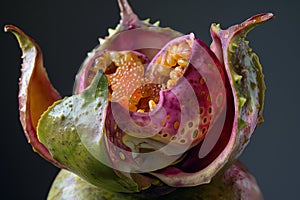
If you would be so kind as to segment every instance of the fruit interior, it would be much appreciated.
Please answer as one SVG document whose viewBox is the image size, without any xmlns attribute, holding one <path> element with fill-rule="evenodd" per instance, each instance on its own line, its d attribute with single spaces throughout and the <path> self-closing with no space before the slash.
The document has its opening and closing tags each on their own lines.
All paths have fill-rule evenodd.
<svg viewBox="0 0 300 200">
<path fill-rule="evenodd" d="M 189 63 L 189 60 L 193 43 L 193 39 L 185 39 L 187 40 L 175 42 L 167 46 L 157 54 L 150 63 L 146 55 L 142 54 L 137 51 L 108 51 L 95 58 L 93 64 L 87 72 L 87 86 L 91 83 L 97 71 L 101 69 L 103 71 L 107 78 L 109 86 L 109 101 L 119 103 L 130 111 L 143 113 L 151 111 L 155 108 L 159 101 L 159 95 L 160 91 L 173 87 L 183 74 Z"/>
</svg>

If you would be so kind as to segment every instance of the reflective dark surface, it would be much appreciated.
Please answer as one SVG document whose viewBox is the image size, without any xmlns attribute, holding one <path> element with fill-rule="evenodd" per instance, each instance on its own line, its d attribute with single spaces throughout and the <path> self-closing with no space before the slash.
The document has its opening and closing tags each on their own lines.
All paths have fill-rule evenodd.
<svg viewBox="0 0 300 200">
<path fill-rule="evenodd" d="M 267 85 L 266 102 L 264 115 L 265 121 L 256 131 L 249 145 L 246 149 L 241 158 L 248 168 L 256 177 L 266 199 L 297 199 L 300 163 L 299 104 L 299 79 L 300 69 L 298 61 L 299 53 L 299 40 L 300 30 L 298 23 L 300 16 L 298 10 L 299 6 L 297 1 L 240 1 L 236 0 L 228 1 L 183 1 L 175 0 L 153 1 L 147 0 L 140 1 L 136 0 L 131 2 L 133 8 L 141 19 L 151 17 L 152 22 L 160 19 L 162 26 L 169 26 L 184 33 L 194 32 L 197 37 L 209 44 L 211 40 L 209 34 L 209 27 L 212 22 L 219 22 L 224 29 L 233 24 L 238 23 L 251 16 L 263 12 L 274 12 L 276 18 L 257 28 L 249 34 L 250 45 L 257 53 L 263 66 Z M 1 1 L 0 6 L 0 25 L 3 30 L 4 24 L 13 24 L 18 26 L 34 38 L 43 50 L 45 66 L 54 85 L 64 97 L 71 94 L 75 75 L 88 51 L 92 50 L 98 43 L 98 37 L 103 37 L 107 35 L 107 28 L 115 26 L 119 21 L 119 12 L 116 1 L 109 0 L 73 1 L 62 1 L 58 2 L 30 0 L 24 1 Z M 18 78 L 20 74 L 21 54 L 14 36 L 0 32 L 1 84 L 1 143 L 0 147 L 1 157 L 1 180 L 3 184 L 0 195 L 0 199 L 45 199 L 51 183 L 58 170 L 34 153 L 26 141 L 19 123 L 17 105 Z"/>
</svg>

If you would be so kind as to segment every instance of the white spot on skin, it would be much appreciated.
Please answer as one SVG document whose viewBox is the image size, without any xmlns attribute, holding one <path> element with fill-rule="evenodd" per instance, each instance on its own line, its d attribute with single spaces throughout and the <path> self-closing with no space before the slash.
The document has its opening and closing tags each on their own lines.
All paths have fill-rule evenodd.
<svg viewBox="0 0 300 200">
<path fill-rule="evenodd" d="M 119 154 L 119 156 L 121 160 L 125 160 L 126 157 L 125 157 L 124 153 L 120 151 Z"/>
</svg>

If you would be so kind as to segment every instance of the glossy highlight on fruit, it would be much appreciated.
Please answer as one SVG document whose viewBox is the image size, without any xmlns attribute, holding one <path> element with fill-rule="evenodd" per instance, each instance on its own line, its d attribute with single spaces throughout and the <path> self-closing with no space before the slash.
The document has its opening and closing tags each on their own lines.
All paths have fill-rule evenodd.
<svg viewBox="0 0 300 200">
<path fill-rule="evenodd" d="M 262 195 L 254 179 L 237 159 L 247 144 L 254 130 L 262 121 L 265 85 L 261 65 L 257 56 L 249 46 L 246 36 L 249 31 L 259 24 L 273 18 L 273 14 L 267 13 L 254 16 L 240 24 L 221 30 L 220 25 L 212 24 L 210 32 L 213 40 L 209 47 L 192 33 L 185 35 L 170 28 L 159 27 L 157 23 L 152 24 L 147 20 L 142 21 L 135 15 L 126 0 L 118 0 L 122 16 L 120 23 L 115 29 L 109 29 L 109 36 L 99 40 L 100 44 L 88 54 L 76 77 L 73 96 L 62 98 L 51 84 L 43 66 L 42 53 L 36 42 L 15 26 L 9 25 L 5 26 L 5 30 L 14 33 L 17 38 L 23 53 L 23 60 L 19 94 L 20 119 L 29 142 L 38 153 L 53 164 L 63 169 L 55 181 L 47 199 L 72 199 L 75 195 L 83 199 L 144 199 L 161 196 L 172 199 L 182 195 L 202 199 L 263 199 Z M 253 185 L 250 189 L 247 184 Z"/>
</svg>

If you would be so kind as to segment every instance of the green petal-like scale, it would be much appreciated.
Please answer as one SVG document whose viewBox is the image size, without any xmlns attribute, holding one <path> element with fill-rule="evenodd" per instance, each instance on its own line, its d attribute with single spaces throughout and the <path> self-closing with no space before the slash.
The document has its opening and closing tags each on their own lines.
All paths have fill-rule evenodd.
<svg viewBox="0 0 300 200">
<path fill-rule="evenodd" d="M 103 147 L 105 144 L 105 138 L 102 138 L 101 120 L 106 118 L 101 115 L 106 115 L 105 111 L 108 103 L 107 90 L 107 81 L 104 75 L 99 72 L 90 86 L 80 94 L 65 98 L 52 105 L 42 116 L 38 125 L 38 138 L 48 149 L 53 157 L 68 168 L 68 169 L 94 185 L 114 191 L 121 192 L 138 192 L 136 183 L 124 177 L 121 178 L 117 176 L 113 169 L 107 166 L 95 158 L 92 152 L 98 152 L 97 156 L 102 158 L 109 162 L 109 158 L 107 158 Z M 91 121 L 89 117 L 94 117 Z"/>
</svg>

